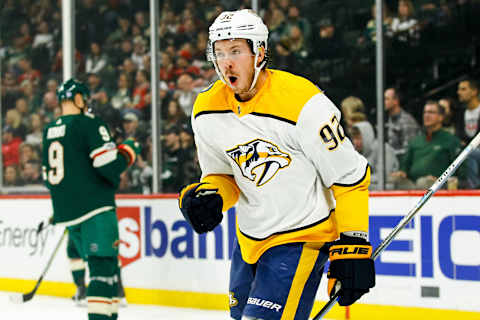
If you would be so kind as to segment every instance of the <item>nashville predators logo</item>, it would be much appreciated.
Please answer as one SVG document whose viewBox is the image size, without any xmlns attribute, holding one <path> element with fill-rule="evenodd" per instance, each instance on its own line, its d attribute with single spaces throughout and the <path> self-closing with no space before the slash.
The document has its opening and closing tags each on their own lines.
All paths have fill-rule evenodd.
<svg viewBox="0 0 480 320">
<path fill-rule="evenodd" d="M 259 139 L 257 139 L 245 144 L 239 145 L 232 149 L 225 151 L 238 165 L 242 173 L 242 175 L 252 181 L 257 181 L 256 185 L 261 186 L 268 182 L 278 171 L 280 169 L 287 167 L 291 161 L 290 155 L 281 151 L 276 145 L 270 142 Z M 260 173 L 257 180 L 257 173 Z"/>
<path fill-rule="evenodd" d="M 229 306 L 232 307 L 237 306 L 238 304 L 238 300 L 234 297 L 234 293 L 233 292 L 229 292 Z"/>
</svg>

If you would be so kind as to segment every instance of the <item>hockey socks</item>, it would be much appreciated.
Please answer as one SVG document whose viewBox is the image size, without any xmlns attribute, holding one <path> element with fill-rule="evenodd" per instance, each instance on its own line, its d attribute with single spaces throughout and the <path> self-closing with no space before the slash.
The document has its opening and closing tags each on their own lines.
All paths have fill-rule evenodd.
<svg viewBox="0 0 480 320">
<path fill-rule="evenodd" d="M 116 295 L 117 285 L 117 259 L 113 257 L 100 257 L 90 256 L 88 261 L 90 274 L 90 282 L 87 291 L 88 320 L 106 320 L 117 319 L 117 309 L 113 302 L 113 296 Z"/>
</svg>

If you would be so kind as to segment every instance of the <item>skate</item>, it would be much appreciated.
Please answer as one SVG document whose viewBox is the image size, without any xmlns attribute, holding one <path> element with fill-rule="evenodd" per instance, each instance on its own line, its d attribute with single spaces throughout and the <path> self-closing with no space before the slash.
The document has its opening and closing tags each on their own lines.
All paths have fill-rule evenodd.
<svg viewBox="0 0 480 320">
<path fill-rule="evenodd" d="M 87 306 L 86 295 L 86 289 L 85 285 L 81 286 L 77 286 L 77 290 L 74 296 L 72 296 L 72 300 L 75 302 L 76 306 L 81 307 L 85 307 Z"/>
</svg>

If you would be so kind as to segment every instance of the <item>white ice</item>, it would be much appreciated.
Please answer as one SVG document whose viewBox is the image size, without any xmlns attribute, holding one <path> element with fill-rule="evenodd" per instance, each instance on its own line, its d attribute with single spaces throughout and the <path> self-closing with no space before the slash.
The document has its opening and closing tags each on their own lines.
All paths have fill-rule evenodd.
<svg viewBox="0 0 480 320">
<path fill-rule="evenodd" d="M 86 308 L 76 307 L 71 299 L 36 295 L 31 301 L 21 304 L 15 304 L 9 301 L 10 292 L 0 292 L 0 319 L 29 320 L 55 320 L 59 319 L 66 320 L 87 320 L 87 314 Z M 119 320 L 221 320 L 230 319 L 229 315 L 227 311 L 212 311 L 182 308 L 164 307 L 148 305 L 136 305 L 130 304 L 125 308 L 120 308 L 119 313 Z"/>
<path fill-rule="evenodd" d="M 22 304 L 15 304 L 10 301 L 9 297 L 13 292 L 4 292 L 0 291 L 0 319 L 25 320 L 87 320 L 87 312 L 85 307 L 77 307 L 71 299 L 39 295 L 34 296 L 32 300 Z M 215 311 L 194 309 L 132 304 L 128 304 L 127 307 L 119 309 L 119 320 L 225 320 L 230 319 L 228 311 Z"/>
</svg>

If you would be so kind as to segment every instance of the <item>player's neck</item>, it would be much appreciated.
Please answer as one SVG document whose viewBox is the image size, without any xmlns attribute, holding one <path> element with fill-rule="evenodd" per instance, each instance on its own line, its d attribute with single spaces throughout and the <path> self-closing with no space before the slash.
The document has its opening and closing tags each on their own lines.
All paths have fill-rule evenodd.
<svg viewBox="0 0 480 320">
<path fill-rule="evenodd" d="M 71 102 L 67 102 L 62 104 L 62 115 L 74 115 L 79 114 L 81 113 L 81 109 L 77 107 L 72 103 Z"/>
<path fill-rule="evenodd" d="M 251 99 L 258 93 L 265 83 L 268 75 L 265 69 L 260 71 L 257 81 L 255 85 L 252 89 L 247 92 L 235 95 L 237 99 L 238 100 L 243 102 Z"/>
</svg>

